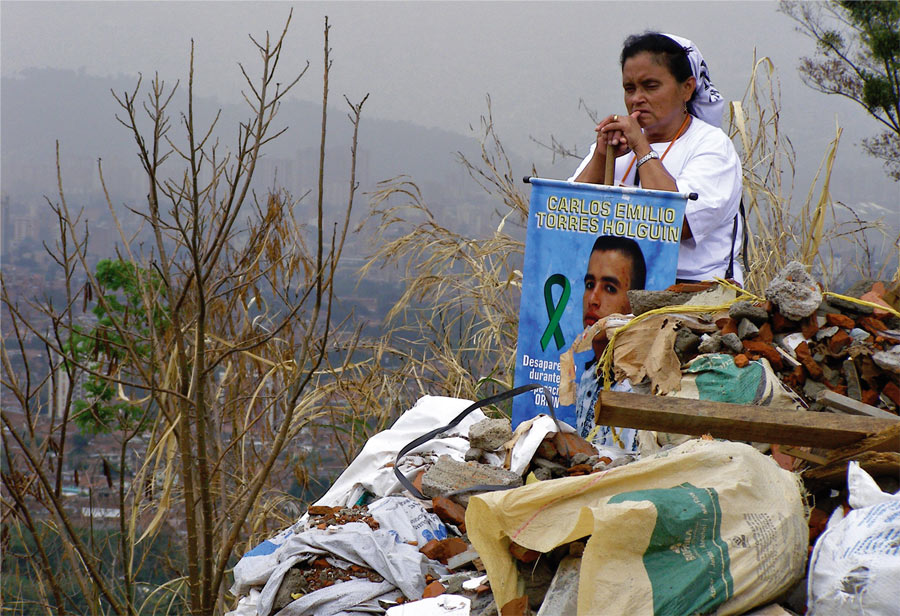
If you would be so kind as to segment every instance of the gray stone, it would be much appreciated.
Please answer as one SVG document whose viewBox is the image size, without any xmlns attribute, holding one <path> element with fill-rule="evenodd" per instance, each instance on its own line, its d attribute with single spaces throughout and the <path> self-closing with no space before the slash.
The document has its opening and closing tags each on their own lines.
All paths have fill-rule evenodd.
<svg viewBox="0 0 900 616">
<path fill-rule="evenodd" d="M 861 305 L 856 303 L 831 296 L 829 296 L 827 302 L 839 312 L 844 313 L 850 313 L 863 316 L 873 314 L 874 310 L 872 307 Z"/>
<path fill-rule="evenodd" d="M 823 378 L 826 382 L 832 386 L 836 386 L 841 384 L 841 375 L 840 371 L 834 369 L 825 363 L 822 363 L 821 365 L 823 373 Z"/>
<path fill-rule="evenodd" d="M 581 557 L 566 556 L 559 564 L 552 581 L 545 595 L 544 600 L 536 616 L 550 616 L 573 615 L 577 613 L 577 600 L 580 575 Z"/>
<path fill-rule="evenodd" d="M 475 549 L 469 549 L 469 550 L 455 555 L 447 560 L 447 566 L 451 569 L 456 569 L 470 563 L 480 557 L 478 553 Z M 453 591 L 448 590 L 445 592 L 452 593 Z"/>
<path fill-rule="evenodd" d="M 501 448 L 504 443 L 511 439 L 512 433 L 510 422 L 506 419 L 492 419 L 488 418 L 474 424 L 469 429 L 469 435 L 470 447 L 477 448 L 487 451 L 495 451 Z"/>
<path fill-rule="evenodd" d="M 546 558 L 540 558 L 533 563 L 516 563 L 519 570 L 519 580 L 524 582 L 524 589 L 528 599 L 528 603 L 531 610 L 538 610 L 542 604 L 548 589 L 553 579 L 554 574 L 554 570 Z"/>
<path fill-rule="evenodd" d="M 451 492 L 479 485 L 516 487 L 523 485 L 522 477 L 508 470 L 474 462 L 461 462 L 443 454 L 425 473 L 422 480 L 422 492 L 429 498 L 445 495 Z M 472 492 L 452 496 L 453 500 L 464 506 L 468 506 L 468 499 Z"/>
<path fill-rule="evenodd" d="M 775 303 L 782 315 L 789 319 L 800 320 L 813 314 L 818 308 L 823 298 L 822 294 L 817 284 L 807 271 L 804 265 L 796 261 L 791 261 L 770 282 L 765 293 L 766 298 Z"/>
<path fill-rule="evenodd" d="M 550 469 L 538 466 L 537 466 L 531 471 L 537 479 L 541 481 L 552 479 L 552 474 Z"/>
<path fill-rule="evenodd" d="M 558 463 L 539 457 L 535 457 L 531 460 L 534 467 L 545 469 L 550 472 L 552 476 L 559 477 L 566 476 L 568 468 Z"/>
<path fill-rule="evenodd" d="M 588 457 L 585 463 L 590 465 L 592 466 L 598 463 L 601 456 L 597 455 L 593 455 Z"/>
<path fill-rule="evenodd" d="M 739 322 L 737 335 L 742 340 L 755 335 L 759 332 L 759 328 L 748 318 L 744 318 Z"/>
<path fill-rule="evenodd" d="M 467 451 L 464 457 L 465 461 L 479 461 L 484 453 L 482 449 L 474 447 L 470 447 Z"/>
<path fill-rule="evenodd" d="M 729 316 L 737 321 L 745 318 L 750 320 L 755 324 L 760 325 L 768 320 L 768 314 L 765 308 L 755 305 L 751 302 L 747 301 L 738 301 L 731 305 L 729 309 Z"/>
<path fill-rule="evenodd" d="M 722 348 L 722 338 L 720 334 L 712 334 L 710 335 L 705 335 L 701 337 L 701 341 L 698 347 L 698 351 L 701 353 L 716 353 Z"/>
<path fill-rule="evenodd" d="M 285 573 L 278 591 L 276 594 L 272 608 L 273 613 L 279 611 L 293 601 L 292 594 L 306 594 L 308 591 L 308 583 L 299 568 L 292 567 Z"/>
<path fill-rule="evenodd" d="M 740 339 L 736 333 L 728 333 L 721 337 L 722 345 L 728 350 L 736 354 L 743 352 L 743 346 Z"/>
<path fill-rule="evenodd" d="M 861 400 L 862 394 L 858 373 L 853 360 L 851 359 L 846 359 L 842 365 L 842 370 L 847 386 L 847 396 L 856 400 Z"/>
<path fill-rule="evenodd" d="M 693 333 L 690 329 L 682 327 L 677 330 L 676 337 L 674 343 L 674 349 L 678 355 L 682 358 L 696 351 L 700 341 L 700 337 Z"/>
<path fill-rule="evenodd" d="M 582 452 L 576 452 L 572 457 L 570 461 L 572 466 L 580 464 L 587 464 L 589 459 L 588 455 Z"/>
<path fill-rule="evenodd" d="M 884 351 L 880 351 L 873 354 L 872 358 L 876 365 L 885 370 L 892 372 L 896 374 L 900 374 L 900 345 L 894 345 L 891 349 Z"/>
<path fill-rule="evenodd" d="M 831 337 L 838 332 L 840 328 L 837 326 L 830 326 L 818 330 L 815 335 L 815 340 L 820 341 Z"/>
<path fill-rule="evenodd" d="M 859 328 L 854 328 L 850 330 L 849 334 L 854 341 L 859 341 L 861 342 L 867 340 L 870 336 L 869 332 Z"/>
<path fill-rule="evenodd" d="M 630 290 L 627 293 L 632 312 L 636 316 L 651 310 L 668 306 L 684 304 L 693 297 L 694 293 L 681 293 L 666 291 Z"/>
</svg>

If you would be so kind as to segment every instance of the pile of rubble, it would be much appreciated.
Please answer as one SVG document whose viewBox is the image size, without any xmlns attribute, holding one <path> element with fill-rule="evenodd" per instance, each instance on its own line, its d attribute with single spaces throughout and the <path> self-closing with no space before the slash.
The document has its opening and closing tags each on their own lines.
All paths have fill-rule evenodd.
<svg viewBox="0 0 900 616">
<path fill-rule="evenodd" d="M 739 301 L 732 304 L 726 314 L 712 315 L 711 322 L 696 321 L 679 330 L 673 347 L 682 365 L 701 353 L 727 353 L 733 355 L 736 366 L 745 367 L 751 361 L 765 358 L 777 374 L 782 384 L 802 398 L 810 410 L 843 410 L 851 413 L 884 416 L 871 408 L 878 408 L 896 414 L 900 405 L 900 388 L 897 377 L 900 365 L 900 319 L 888 300 L 898 305 L 897 283 L 889 294 L 882 283 L 863 283 L 862 299 L 825 295 L 800 263 L 792 262 L 769 284 L 764 301 Z M 628 291 L 635 316 L 656 308 L 681 305 L 711 287 L 714 282 L 696 285 L 676 285 L 665 291 Z"/>
<path fill-rule="evenodd" d="M 579 576 L 589 552 L 597 559 L 593 530 L 571 532 L 569 538 L 536 550 L 535 531 L 518 533 L 543 515 L 547 535 L 554 526 L 591 529 L 590 515 L 623 495 L 687 488 L 714 491 L 712 476 L 729 482 L 713 500 L 724 525 L 748 524 L 747 528 L 722 530 L 722 542 L 691 537 L 705 527 L 702 519 L 683 536 L 667 537 L 660 548 L 663 558 L 682 554 L 686 568 L 706 559 L 712 545 L 727 551 L 722 578 L 736 577 L 727 589 L 730 603 L 712 593 L 704 607 L 679 607 L 677 595 L 665 613 L 739 613 L 773 616 L 806 613 L 807 591 L 824 592 L 805 565 L 808 552 L 817 563 L 835 551 L 831 543 L 815 558 L 829 527 L 869 505 L 895 507 L 883 515 L 900 516 L 897 477 L 900 455 L 892 452 L 871 479 L 862 470 L 846 489 L 847 456 L 837 458 L 844 471 L 840 479 L 804 491 L 798 472 L 828 461 L 827 453 L 808 448 L 798 459 L 779 455 L 776 462 L 747 445 L 699 439 L 650 457 L 597 447 L 577 436 L 572 428 L 542 415 L 513 429 L 507 419 L 490 419 L 476 409 L 461 420 L 457 415 L 470 401 L 425 397 L 389 430 L 374 436 L 332 487 L 295 525 L 248 553 L 236 567 L 234 593 L 242 598 L 231 616 L 282 616 L 383 613 L 393 616 L 419 616 L 435 614 L 508 616 L 615 613 L 603 605 L 585 609 L 585 596 L 579 597 Z M 739 368 L 764 360 L 807 410 L 896 418 L 900 400 L 900 323 L 896 296 L 882 287 L 866 288 L 861 301 L 825 295 L 800 265 L 790 264 L 769 287 L 764 300 L 733 302 L 726 312 L 679 322 L 672 350 L 683 367 L 702 354 L 728 353 Z M 628 292 L 636 316 L 657 308 L 676 306 L 709 289 L 707 284 L 674 287 L 662 292 Z M 540 497 L 535 485 L 562 485 L 579 499 L 606 483 L 616 487 L 600 498 L 565 509 L 571 494 Z M 658 469 L 685 457 L 719 454 L 670 477 Z M 865 566 L 855 569 L 860 593 L 869 592 L 870 607 L 880 591 Z M 439 424 L 454 427 L 401 457 L 398 451 Z M 872 442 L 896 452 L 900 421 Z M 865 537 L 856 549 L 867 564 L 884 541 Z M 842 599 L 816 596 L 817 613 L 840 613 Z M 748 492 L 738 511 L 729 511 L 726 500 L 742 489 Z M 742 549 L 751 555 L 750 572 L 736 573 Z M 881 574 L 888 581 L 900 565 L 895 553 Z M 747 467 L 758 464 L 767 475 L 739 476 Z M 688 586 L 705 587 L 702 580 L 687 581 Z M 846 588 L 846 579 L 837 578 L 833 585 Z M 656 516 L 669 515 L 658 502 Z M 733 448 L 715 454 L 716 445 Z M 868 497 L 853 494 L 863 486 Z M 803 503 L 814 491 L 815 503 Z"/>
</svg>

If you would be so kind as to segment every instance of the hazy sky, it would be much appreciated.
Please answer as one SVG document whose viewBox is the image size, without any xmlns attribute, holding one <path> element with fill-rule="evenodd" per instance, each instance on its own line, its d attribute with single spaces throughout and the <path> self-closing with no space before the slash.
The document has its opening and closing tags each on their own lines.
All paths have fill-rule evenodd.
<svg viewBox="0 0 900 616">
<path fill-rule="evenodd" d="M 862 157 L 856 142 L 876 131 L 878 125 L 851 102 L 813 92 L 800 82 L 796 71 L 799 56 L 813 52 L 813 44 L 796 32 L 792 20 L 778 12 L 775 2 L 332 2 L 328 3 L 242 2 L 0 2 L 0 69 L 5 77 L 30 67 L 78 68 L 95 75 L 158 73 L 167 80 L 186 79 L 190 39 L 196 43 L 196 89 L 235 102 L 242 85 L 237 63 L 242 61 L 252 75 L 257 59 L 248 33 L 260 39 L 280 31 L 291 8 L 294 14 L 285 49 L 284 68 L 296 72 L 309 60 L 312 67 L 293 93 L 299 98 L 316 101 L 321 97 L 322 32 L 324 15 L 329 15 L 334 65 L 331 80 L 333 101 L 345 92 L 352 101 L 371 93 L 365 112 L 372 117 L 403 120 L 466 134 L 486 110 L 485 95 L 490 94 L 497 128 L 503 141 L 529 159 L 543 156 L 529 138 L 548 139 L 552 133 L 568 145 L 589 146 L 592 123 L 578 107 L 579 97 L 604 114 L 624 110 L 617 60 L 622 41 L 629 34 L 650 28 L 676 33 L 693 40 L 705 55 L 713 80 L 727 100 L 742 98 L 756 54 L 773 58 L 782 84 L 783 126 L 795 140 L 804 165 L 816 167 L 838 121 L 845 129 L 840 157 Z M 880 195 L 897 187 L 883 176 L 879 162 L 870 159 L 861 184 L 880 188 Z"/>
</svg>

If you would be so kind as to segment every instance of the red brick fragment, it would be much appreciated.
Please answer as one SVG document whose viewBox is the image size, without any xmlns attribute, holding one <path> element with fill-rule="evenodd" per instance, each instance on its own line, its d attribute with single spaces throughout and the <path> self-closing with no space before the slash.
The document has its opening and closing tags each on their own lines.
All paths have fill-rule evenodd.
<svg viewBox="0 0 900 616">
<path fill-rule="evenodd" d="M 539 445 L 536 451 L 537 456 L 548 460 L 552 460 L 558 456 L 558 452 L 553 442 L 552 435 L 544 439 Z"/>
<path fill-rule="evenodd" d="M 422 485 L 423 477 L 425 473 L 424 469 L 419 472 L 413 480 L 413 484 L 421 493 L 422 489 Z"/>
<path fill-rule="evenodd" d="M 787 374 L 782 377 L 782 382 L 793 389 L 798 389 L 802 387 L 806 381 L 807 375 L 804 368 L 801 364 L 800 366 L 795 366 L 793 371 Z"/>
<path fill-rule="evenodd" d="M 462 538 L 456 537 L 451 537 L 443 540 L 432 540 L 425 544 L 419 551 L 427 557 L 433 560 L 437 560 L 446 565 L 448 559 L 467 550 L 469 546 Z"/>
<path fill-rule="evenodd" d="M 422 599 L 434 597 L 438 596 L 444 593 L 446 589 L 439 581 L 433 581 L 425 587 L 422 597 Z"/>
<path fill-rule="evenodd" d="M 888 329 L 885 323 L 876 317 L 870 316 L 860 318 L 859 322 L 859 326 L 874 336 L 878 336 L 880 331 L 884 331 Z"/>
<path fill-rule="evenodd" d="M 466 512 L 465 508 L 453 501 L 445 497 L 438 496 L 432 499 L 433 512 L 444 522 L 459 527 L 462 532 L 466 532 L 465 527 L 465 516 Z"/>
<path fill-rule="evenodd" d="M 527 594 L 507 602 L 504 606 L 501 607 L 500 616 L 528 616 L 530 612 L 528 605 L 528 599 Z"/>
<path fill-rule="evenodd" d="M 848 329 L 853 329 L 856 325 L 853 319 L 845 315 L 837 313 L 830 313 L 825 315 L 826 323 L 830 326 L 836 326 Z"/>
<path fill-rule="evenodd" d="M 765 322 L 764 324 L 760 326 L 757 335 L 757 339 L 762 342 L 770 344 L 772 343 L 774 338 L 771 325 L 769 322 Z"/>
<path fill-rule="evenodd" d="M 878 401 L 879 395 L 877 391 L 870 389 L 864 389 L 861 394 L 861 402 L 872 406 L 876 406 Z"/>
<path fill-rule="evenodd" d="M 900 385 L 899 387 L 895 381 L 889 381 L 884 387 L 882 391 L 894 404 L 900 406 Z"/>
<path fill-rule="evenodd" d="M 558 433 L 554 436 L 553 443 L 560 455 L 566 458 L 570 458 L 577 453 L 584 453 L 589 456 L 596 455 L 597 451 L 583 438 L 573 433 Z"/>
<path fill-rule="evenodd" d="M 832 385 L 826 381 L 822 383 L 832 391 L 841 395 L 847 395 L 847 385 Z"/>
<path fill-rule="evenodd" d="M 569 468 L 567 472 L 568 476 L 576 476 L 590 474 L 593 469 L 591 465 L 585 464 L 577 464 Z"/>
<path fill-rule="evenodd" d="M 338 507 L 334 507 L 319 505 L 313 505 L 308 508 L 309 515 L 327 515 L 337 513 L 341 509 Z"/>
<path fill-rule="evenodd" d="M 509 548 L 510 554 L 517 560 L 524 563 L 533 563 L 541 554 L 540 552 L 526 548 L 514 542 L 511 542 Z"/>
<path fill-rule="evenodd" d="M 739 354 L 734 356 L 733 360 L 735 365 L 739 368 L 745 368 L 749 363 L 749 358 L 744 354 Z"/>
<path fill-rule="evenodd" d="M 795 331 L 800 328 L 798 322 L 788 319 L 778 311 L 775 311 L 770 318 L 771 325 L 772 323 L 773 332 L 778 333 L 789 331 Z"/>
<path fill-rule="evenodd" d="M 707 290 L 717 283 L 711 281 L 710 282 L 690 283 L 678 283 L 670 286 L 665 290 L 667 291 L 679 293 L 695 293 Z"/>
<path fill-rule="evenodd" d="M 812 338 L 817 333 L 819 329 L 817 317 L 813 314 L 801 321 L 801 331 L 805 338 Z"/>
<path fill-rule="evenodd" d="M 312 566 L 318 568 L 327 568 L 331 566 L 325 558 L 319 558 L 312 561 Z"/>
<path fill-rule="evenodd" d="M 733 333 L 737 334 L 737 330 L 738 322 L 734 319 L 730 317 L 724 317 L 715 321 L 715 325 L 719 328 L 721 335 L 726 335 L 729 333 Z"/>
<path fill-rule="evenodd" d="M 828 340 L 828 347 L 830 352 L 836 355 L 841 353 L 845 348 L 851 344 L 852 339 L 847 332 L 843 330 L 840 330 Z"/>
<path fill-rule="evenodd" d="M 795 353 L 798 359 L 807 371 L 810 377 L 817 381 L 821 381 L 823 377 L 823 371 L 821 367 L 812 357 L 807 343 L 804 341 L 799 344 L 795 349 Z"/>
<path fill-rule="evenodd" d="M 783 361 L 781 356 L 776 349 L 772 345 L 756 340 L 743 340 L 742 342 L 745 350 L 762 357 L 766 358 L 775 370 L 781 370 Z"/>
<path fill-rule="evenodd" d="M 829 518 L 829 514 L 815 506 L 810 512 L 809 523 L 808 521 L 810 545 L 814 543 L 816 538 L 825 530 Z"/>
</svg>

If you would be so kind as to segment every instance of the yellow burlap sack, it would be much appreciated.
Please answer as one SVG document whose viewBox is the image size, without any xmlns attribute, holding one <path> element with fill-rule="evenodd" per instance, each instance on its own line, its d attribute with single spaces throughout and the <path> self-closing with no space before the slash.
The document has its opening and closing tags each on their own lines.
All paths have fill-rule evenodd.
<svg viewBox="0 0 900 616">
<path fill-rule="evenodd" d="M 737 614 L 775 598 L 803 575 L 808 543 L 806 516 L 799 479 L 753 448 L 742 443 L 693 440 L 655 456 L 601 473 L 536 483 L 508 491 L 483 494 L 470 498 L 466 518 L 469 539 L 484 562 L 498 608 L 519 595 L 517 567 L 508 549 L 511 542 L 545 553 L 560 545 L 589 536 L 582 560 L 578 593 L 578 615 L 642 615 Z"/>
</svg>

